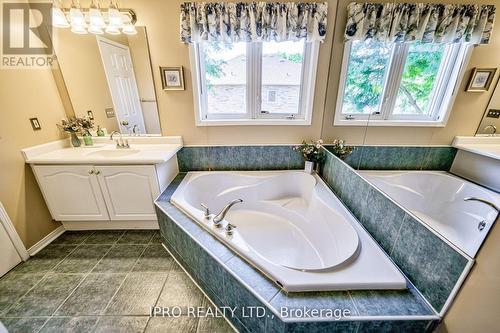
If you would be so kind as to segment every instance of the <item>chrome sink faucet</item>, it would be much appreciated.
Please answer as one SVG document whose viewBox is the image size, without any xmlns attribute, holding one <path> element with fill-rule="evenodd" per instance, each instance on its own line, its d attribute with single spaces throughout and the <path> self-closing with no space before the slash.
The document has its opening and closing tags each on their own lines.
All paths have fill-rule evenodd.
<svg viewBox="0 0 500 333">
<path fill-rule="evenodd" d="M 117 149 L 130 148 L 130 146 L 127 139 L 123 140 L 122 135 L 121 133 L 115 130 L 115 131 L 112 132 L 110 136 L 110 140 L 113 140 L 113 136 L 116 134 L 120 135 L 119 136 L 119 139 L 116 140 L 116 147 Z"/>
<path fill-rule="evenodd" d="M 488 131 L 486 130 L 492 128 L 492 133 L 489 135 L 494 136 L 495 136 L 497 131 L 497 127 L 494 125 L 490 124 L 486 126 L 483 129 L 484 132 Z"/>
<path fill-rule="evenodd" d="M 213 218 L 213 222 L 215 226 L 219 227 L 222 221 L 225 217 L 231 207 L 236 204 L 241 203 L 244 201 L 241 199 L 235 199 L 230 202 Z"/>
</svg>

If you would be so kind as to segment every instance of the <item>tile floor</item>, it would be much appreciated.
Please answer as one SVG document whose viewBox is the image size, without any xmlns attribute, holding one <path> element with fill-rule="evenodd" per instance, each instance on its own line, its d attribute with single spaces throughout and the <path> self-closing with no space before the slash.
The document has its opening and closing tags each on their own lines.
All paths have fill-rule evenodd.
<svg viewBox="0 0 500 333">
<path fill-rule="evenodd" d="M 19 265 L 0 279 L 0 319 L 10 333 L 49 332 L 125 332 L 225 333 L 233 330 L 222 318 L 208 318 L 187 316 L 187 307 L 211 306 L 209 302 L 161 245 L 159 231 L 134 230 L 126 231 L 66 232 L 28 261 Z M 180 317 L 150 317 L 150 307 L 154 305 L 164 307 L 179 307 L 184 314 Z"/>
</svg>

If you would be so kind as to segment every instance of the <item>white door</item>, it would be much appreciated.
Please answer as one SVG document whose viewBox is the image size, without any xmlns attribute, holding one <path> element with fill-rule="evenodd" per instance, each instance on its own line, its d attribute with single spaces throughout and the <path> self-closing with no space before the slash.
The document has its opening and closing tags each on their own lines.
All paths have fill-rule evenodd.
<svg viewBox="0 0 500 333">
<path fill-rule="evenodd" d="M 97 176 L 94 171 L 94 167 L 90 165 L 70 165 L 66 166 L 60 165 L 55 166 L 35 165 L 33 169 L 53 219 L 60 221 L 92 221 L 109 220 L 108 214 L 103 196 L 99 187 Z"/>
<path fill-rule="evenodd" d="M 142 134 L 146 132 L 143 115 L 131 57 L 128 46 L 123 45 L 101 37 L 97 37 L 100 52 L 114 107 L 116 116 L 122 133 L 128 133 L 128 128 L 132 129 L 136 124 Z M 123 126 L 123 121 L 129 122 L 127 126 Z"/>
<path fill-rule="evenodd" d="M 108 209 L 111 220 L 157 220 L 154 207 L 154 201 L 159 194 L 159 186 L 157 180 L 155 167 L 152 165 L 146 166 L 96 166 L 99 181 Z"/>
<path fill-rule="evenodd" d="M 11 222 L 6 213 L 1 203 L 0 204 L 0 268 L 0 277 L 5 274 L 22 261 L 22 259 L 15 246 L 7 230 L 9 227 L 13 229 Z"/>
</svg>

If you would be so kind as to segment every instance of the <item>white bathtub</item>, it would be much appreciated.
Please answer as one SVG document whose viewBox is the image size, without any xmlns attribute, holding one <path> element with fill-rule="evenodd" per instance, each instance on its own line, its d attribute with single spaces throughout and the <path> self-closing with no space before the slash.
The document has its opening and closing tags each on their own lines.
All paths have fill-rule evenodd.
<svg viewBox="0 0 500 333">
<path fill-rule="evenodd" d="M 185 212 L 211 233 L 287 291 L 343 290 L 348 289 L 400 289 L 407 288 L 405 278 L 352 216 L 319 178 L 299 171 L 278 172 L 189 172 L 171 198 L 172 203 Z M 220 228 L 215 227 L 212 219 L 227 203 L 235 199 L 242 199 L 243 203 L 237 204 L 230 209 Z M 229 223 L 238 226 L 232 235 L 227 235 L 224 228 Z M 211 214 L 210 220 L 205 218 L 201 206 L 202 202 L 209 207 Z"/>
<path fill-rule="evenodd" d="M 483 203 L 475 201 L 463 201 L 468 197 L 474 197 L 487 200 L 499 207 L 500 203 L 500 195 L 487 189 L 445 172 L 429 171 L 360 171 L 361 175 L 419 218 L 436 231 L 471 257 L 475 256 L 487 234 L 495 221 L 497 213 L 493 208 Z"/>
</svg>

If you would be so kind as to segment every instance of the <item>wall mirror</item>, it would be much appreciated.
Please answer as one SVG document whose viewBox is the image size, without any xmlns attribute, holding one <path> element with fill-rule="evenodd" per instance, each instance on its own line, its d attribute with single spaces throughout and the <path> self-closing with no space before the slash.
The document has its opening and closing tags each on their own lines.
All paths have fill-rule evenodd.
<svg viewBox="0 0 500 333">
<path fill-rule="evenodd" d="M 493 135 L 500 135 L 500 90 L 498 82 L 492 95 L 489 103 L 485 110 L 484 114 L 478 127 L 476 132 L 476 136 Z"/>
<path fill-rule="evenodd" d="M 124 134 L 159 135 L 161 131 L 147 36 L 146 27 L 136 27 L 137 35 L 112 35 L 76 34 L 67 29 L 54 29 L 54 48 L 72 106 L 77 117 L 90 116 L 94 118 L 94 122 L 109 133 L 116 130 Z"/>
</svg>

